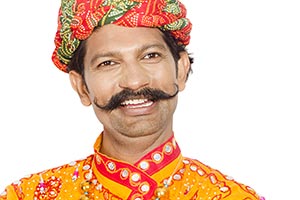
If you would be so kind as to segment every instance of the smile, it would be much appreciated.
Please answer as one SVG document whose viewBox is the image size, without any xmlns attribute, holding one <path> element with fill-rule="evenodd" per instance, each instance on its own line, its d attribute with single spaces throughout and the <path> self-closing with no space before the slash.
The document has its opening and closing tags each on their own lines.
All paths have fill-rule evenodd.
<svg viewBox="0 0 300 200">
<path fill-rule="evenodd" d="M 123 106 L 126 106 L 128 108 L 139 108 L 148 107 L 152 105 L 153 103 L 154 102 L 147 99 L 129 99 L 131 100 L 126 100 L 120 104 Z"/>
</svg>

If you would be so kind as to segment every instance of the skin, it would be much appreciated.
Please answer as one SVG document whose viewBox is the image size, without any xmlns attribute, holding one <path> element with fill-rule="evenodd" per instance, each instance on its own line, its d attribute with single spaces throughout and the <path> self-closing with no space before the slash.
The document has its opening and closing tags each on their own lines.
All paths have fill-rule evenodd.
<svg viewBox="0 0 300 200">
<path fill-rule="evenodd" d="M 98 104 L 102 105 L 106 104 L 113 95 L 125 89 L 130 89 L 136 91 L 146 87 L 155 88 L 162 90 L 170 94 L 174 93 L 176 89 L 174 84 L 178 84 L 179 91 L 184 90 L 185 86 L 186 75 L 190 67 L 190 63 L 186 52 L 180 53 L 180 58 L 178 62 L 178 75 L 176 76 L 175 62 L 172 55 L 163 39 L 162 34 L 158 29 L 141 27 L 131 28 L 114 25 L 106 25 L 93 32 L 91 36 L 87 39 L 86 48 L 86 55 L 84 59 L 84 81 L 81 75 L 73 71 L 69 72 L 70 79 L 72 86 L 79 96 L 83 105 L 87 106 L 92 105 L 95 113 L 98 119 L 103 125 L 104 129 L 102 146 L 100 152 L 114 158 L 132 163 L 136 162 L 151 150 L 164 142 L 171 136 L 173 132 L 172 128 L 173 116 L 177 103 L 178 96 L 171 99 L 158 101 L 153 103 L 149 102 L 142 103 L 138 106 L 134 105 L 119 107 L 111 111 L 105 111 L 93 105 L 96 97 Z M 144 99 L 144 97 L 137 97 L 134 99 Z"/>
</svg>

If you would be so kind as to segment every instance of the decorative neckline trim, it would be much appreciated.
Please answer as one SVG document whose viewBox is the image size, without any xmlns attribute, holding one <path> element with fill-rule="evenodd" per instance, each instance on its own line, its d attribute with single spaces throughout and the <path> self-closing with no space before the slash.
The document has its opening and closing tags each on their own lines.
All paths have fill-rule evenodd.
<svg viewBox="0 0 300 200">
<path fill-rule="evenodd" d="M 95 175 L 101 176 L 103 177 L 97 177 L 103 180 L 103 178 L 120 184 L 127 187 L 132 191 L 129 197 L 142 197 L 148 199 L 148 197 L 151 198 L 155 190 L 162 180 L 160 178 L 168 176 L 165 173 L 163 177 L 159 175 L 160 171 L 167 171 L 162 169 L 164 169 L 181 156 L 181 151 L 174 137 L 174 134 L 165 142 L 144 156 L 139 161 L 132 165 L 132 164 L 111 158 L 97 151 L 101 148 L 102 133 L 98 138 L 94 146 L 95 155 L 94 157 L 93 164 L 96 169 Z M 160 180 L 155 180 L 154 177 L 158 179 Z"/>
</svg>

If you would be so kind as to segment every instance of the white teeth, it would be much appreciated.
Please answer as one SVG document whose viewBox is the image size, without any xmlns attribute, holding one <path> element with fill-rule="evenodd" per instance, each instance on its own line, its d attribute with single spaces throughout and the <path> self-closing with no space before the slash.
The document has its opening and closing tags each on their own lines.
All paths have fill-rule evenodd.
<svg viewBox="0 0 300 200">
<path fill-rule="evenodd" d="M 130 100 L 127 100 L 121 103 L 121 105 L 135 105 L 142 104 L 148 101 L 148 99 L 134 99 Z"/>
<path fill-rule="evenodd" d="M 154 102 L 151 101 L 147 102 L 143 104 L 133 105 L 129 105 L 129 109 L 130 107 L 133 108 L 139 108 L 151 106 L 153 103 Z"/>
</svg>

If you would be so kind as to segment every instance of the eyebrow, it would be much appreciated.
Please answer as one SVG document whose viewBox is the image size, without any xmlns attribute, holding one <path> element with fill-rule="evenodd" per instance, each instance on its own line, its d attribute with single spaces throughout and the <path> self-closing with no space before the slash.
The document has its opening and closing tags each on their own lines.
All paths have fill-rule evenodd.
<svg viewBox="0 0 300 200">
<path fill-rule="evenodd" d="M 121 51 L 108 51 L 110 52 L 99 53 L 95 54 L 92 58 L 91 61 L 92 66 L 93 65 L 95 61 L 96 62 L 97 59 L 105 57 L 110 57 L 119 56 L 121 55 Z M 149 49 L 154 48 L 158 48 L 165 51 L 168 49 L 162 44 L 158 43 L 153 43 L 155 44 L 147 44 L 143 45 L 137 49 L 137 52 L 143 52 Z"/>
</svg>

